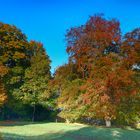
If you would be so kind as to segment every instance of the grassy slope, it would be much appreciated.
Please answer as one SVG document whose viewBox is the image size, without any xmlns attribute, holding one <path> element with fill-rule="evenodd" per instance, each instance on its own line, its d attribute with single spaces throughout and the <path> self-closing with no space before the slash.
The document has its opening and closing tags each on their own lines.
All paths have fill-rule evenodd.
<svg viewBox="0 0 140 140">
<path fill-rule="evenodd" d="M 16 123 L 18 124 L 13 124 L 9 125 L 9 124 L 0 125 L 0 131 L 5 140 L 140 140 L 140 131 L 138 130 L 127 130 L 116 128 L 100 128 L 85 126 L 71 124 L 57 123 L 44 123 L 32 124 L 20 123 Z"/>
</svg>

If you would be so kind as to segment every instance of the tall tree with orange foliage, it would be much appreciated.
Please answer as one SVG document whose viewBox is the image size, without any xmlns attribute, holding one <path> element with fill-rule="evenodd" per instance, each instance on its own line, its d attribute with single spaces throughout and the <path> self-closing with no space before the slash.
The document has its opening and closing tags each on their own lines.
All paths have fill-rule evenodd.
<svg viewBox="0 0 140 140">
<path fill-rule="evenodd" d="M 107 93 L 107 85 L 108 77 L 111 76 L 111 71 L 117 67 L 117 64 L 113 62 L 113 59 L 118 59 L 117 56 L 113 56 L 113 53 L 119 53 L 119 46 L 121 42 L 121 38 L 120 25 L 118 21 L 114 19 L 110 20 L 107 20 L 100 15 L 95 15 L 88 20 L 86 24 L 79 27 L 73 28 L 70 29 L 67 34 L 67 40 L 68 42 L 67 51 L 70 57 L 69 57 L 72 62 L 76 64 L 78 69 L 81 74 L 83 79 L 89 79 L 88 82 L 93 81 L 89 84 L 90 88 L 93 83 L 93 87 L 92 92 L 93 90 L 92 94 L 90 89 L 89 94 L 86 86 L 86 94 L 83 95 L 83 100 L 88 100 L 90 104 L 86 103 L 86 104 L 92 108 L 92 105 L 94 101 L 93 97 L 98 98 L 96 105 L 97 109 L 96 110 L 96 117 L 99 116 L 97 113 L 101 115 L 102 113 L 102 117 L 107 118 L 114 116 L 114 112 L 112 112 L 113 114 L 108 115 L 108 113 L 112 113 L 111 112 L 113 105 L 111 105 L 111 100 L 108 94 L 112 94 L 111 93 L 105 94 L 106 91 Z M 99 113 L 99 110 L 103 110 L 104 111 Z M 105 101 L 103 104 L 102 101 Z M 106 101 L 104 100 L 105 97 Z M 109 57 L 107 56 L 110 55 Z M 116 67 L 114 68 L 111 67 Z"/>
<path fill-rule="evenodd" d="M 75 81 L 69 81 L 63 88 L 59 97 L 59 104 L 66 106 L 68 106 L 68 110 L 77 110 L 78 108 L 82 108 L 82 113 L 80 117 L 84 116 L 89 117 L 104 119 L 107 126 L 111 126 L 111 121 L 121 118 L 122 114 L 126 113 L 128 118 L 128 116 L 135 116 L 139 119 L 140 111 L 138 107 L 139 105 L 138 100 L 139 102 L 140 84 L 138 79 L 139 75 L 140 63 L 140 46 L 139 42 L 140 38 L 140 30 L 138 29 L 126 34 L 122 40 L 119 21 L 112 19 L 113 20 L 108 20 L 104 18 L 100 15 L 95 15 L 88 20 L 86 24 L 79 27 L 72 28 L 68 31 L 66 36 L 67 44 L 67 51 L 69 55 L 69 64 L 74 64 L 77 69 L 77 76 L 84 81 L 82 85 L 77 86 L 76 90 L 69 87 Z M 57 69 L 61 71 L 59 77 L 64 77 L 65 80 L 67 76 L 63 76 L 66 74 L 61 67 Z M 129 109 L 132 110 L 127 112 L 128 108 L 123 105 L 129 102 Z M 68 115 L 68 111 L 62 110 L 63 116 Z M 130 117 L 130 121 L 132 118 Z M 124 113 L 122 112 L 127 111 Z"/>
</svg>

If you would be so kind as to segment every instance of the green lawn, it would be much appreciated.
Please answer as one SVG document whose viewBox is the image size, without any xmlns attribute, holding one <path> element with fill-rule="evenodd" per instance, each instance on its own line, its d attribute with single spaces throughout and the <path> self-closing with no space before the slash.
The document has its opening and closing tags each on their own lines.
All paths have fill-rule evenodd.
<svg viewBox="0 0 140 140">
<path fill-rule="evenodd" d="M 5 123 L 0 125 L 0 133 L 2 134 L 3 140 L 140 140 L 140 131 L 138 130 L 131 129 L 111 128 L 91 127 L 83 125 L 70 124 L 58 123 L 36 123 L 32 124 L 28 123 L 9 123 L 5 124 Z"/>
</svg>

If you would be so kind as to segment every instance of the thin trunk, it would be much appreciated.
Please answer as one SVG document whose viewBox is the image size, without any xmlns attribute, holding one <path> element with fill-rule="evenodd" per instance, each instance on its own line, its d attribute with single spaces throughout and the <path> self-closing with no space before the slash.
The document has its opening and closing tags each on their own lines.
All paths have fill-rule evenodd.
<svg viewBox="0 0 140 140">
<path fill-rule="evenodd" d="M 35 118 L 35 113 L 36 109 L 35 104 L 36 106 L 36 102 L 34 101 L 33 107 L 32 122 L 34 122 Z M 33 91 L 34 98 L 35 101 L 36 99 L 35 88 L 35 83 L 34 86 L 34 93 Z"/>
<path fill-rule="evenodd" d="M 56 119 L 56 124 L 58 121 L 56 117 Z"/>
<path fill-rule="evenodd" d="M 36 108 L 34 104 L 33 108 L 32 121 L 33 123 L 35 119 L 35 114 Z"/>
<path fill-rule="evenodd" d="M 105 120 L 106 126 L 107 127 L 111 127 L 111 120 Z"/>
</svg>

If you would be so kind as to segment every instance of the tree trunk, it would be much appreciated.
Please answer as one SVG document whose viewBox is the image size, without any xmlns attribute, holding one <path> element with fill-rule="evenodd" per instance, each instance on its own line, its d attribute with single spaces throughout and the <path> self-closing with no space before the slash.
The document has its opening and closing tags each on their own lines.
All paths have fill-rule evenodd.
<svg viewBox="0 0 140 140">
<path fill-rule="evenodd" d="M 106 126 L 107 127 L 111 127 L 111 120 L 105 120 Z"/>
<path fill-rule="evenodd" d="M 35 114 L 36 108 L 34 104 L 33 108 L 32 121 L 33 123 L 35 119 Z"/>
<path fill-rule="evenodd" d="M 69 124 L 70 123 L 69 119 L 66 119 L 66 123 Z"/>
<path fill-rule="evenodd" d="M 56 117 L 56 119 L 56 124 L 58 121 Z"/>
</svg>

